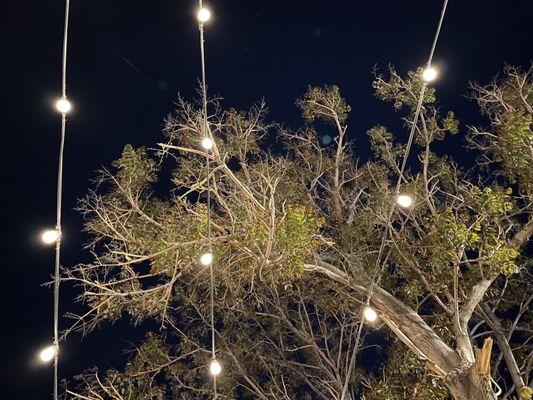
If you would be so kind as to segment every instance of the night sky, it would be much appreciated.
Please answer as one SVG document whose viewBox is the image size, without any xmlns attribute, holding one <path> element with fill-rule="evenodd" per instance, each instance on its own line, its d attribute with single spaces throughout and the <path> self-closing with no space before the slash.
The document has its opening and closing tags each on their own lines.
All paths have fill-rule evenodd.
<svg viewBox="0 0 533 400">
<path fill-rule="evenodd" d="M 398 117 L 389 106 L 376 100 L 371 93 L 371 72 L 375 63 L 383 69 L 391 62 L 403 73 L 425 63 L 442 4 L 441 0 L 382 1 L 242 0 L 209 0 L 214 15 L 206 32 L 207 70 L 209 93 L 222 95 L 224 106 L 243 108 L 264 97 L 274 120 L 295 128 L 302 124 L 294 102 L 311 85 L 338 84 L 352 108 L 348 132 L 363 160 L 368 155 L 366 130 L 378 123 L 398 127 Z M 52 365 L 39 365 L 35 357 L 39 349 L 52 341 L 52 290 L 40 285 L 49 280 L 53 269 L 53 248 L 40 245 L 39 231 L 55 224 L 55 197 L 60 118 L 52 106 L 60 91 L 60 65 L 64 4 L 62 0 L 4 0 L 0 3 L 2 68 L 1 81 L 2 186 L 0 194 L 2 214 L 2 350 L 0 398 L 5 399 L 51 399 Z M 86 193 L 95 170 L 117 158 L 125 144 L 153 146 L 162 139 L 161 126 L 178 93 L 188 98 L 196 96 L 199 72 L 199 49 L 194 0 L 71 0 L 68 78 L 68 93 L 75 109 L 69 116 L 65 157 L 63 232 L 63 266 L 69 266 L 88 258 L 81 248 L 87 238 L 81 231 L 82 219 L 73 209 L 77 200 Z M 466 124 L 484 124 L 474 104 L 465 98 L 469 79 L 487 83 L 506 63 L 528 67 L 533 57 L 532 32 L 533 0 L 451 0 L 434 60 L 443 73 L 436 85 L 443 110 L 453 109 L 462 123 L 462 135 Z M 132 328 L 125 322 L 103 329 L 83 339 L 75 335 L 61 346 L 60 377 L 68 378 L 95 364 L 102 369 L 123 364 L 122 350 L 143 337 L 146 327 Z M 460 160 L 466 160 L 460 138 L 455 138 L 444 147 Z M 62 312 L 72 309 L 72 290 L 65 287 L 62 292 Z"/>
</svg>

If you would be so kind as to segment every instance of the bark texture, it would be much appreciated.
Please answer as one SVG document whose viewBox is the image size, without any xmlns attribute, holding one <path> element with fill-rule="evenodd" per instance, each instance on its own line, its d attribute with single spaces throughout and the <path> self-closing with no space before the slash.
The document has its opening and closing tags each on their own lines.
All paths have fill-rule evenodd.
<svg viewBox="0 0 533 400">
<path fill-rule="evenodd" d="M 469 369 L 457 371 L 459 373 L 450 375 L 445 378 L 444 382 L 455 400 L 495 400 L 498 398 L 494 393 L 491 385 L 490 378 L 481 375 L 475 363 Z"/>
<path fill-rule="evenodd" d="M 380 287 L 374 287 L 371 299 L 373 305 L 380 314 L 381 318 L 398 337 L 406 345 L 421 359 L 427 362 L 428 367 L 440 375 L 455 400 L 497 400 L 492 388 L 489 375 L 481 373 L 477 364 L 468 362 L 462 359 L 456 350 L 449 347 L 415 311 Z M 368 294 L 370 283 L 366 275 L 362 274 L 354 278 L 331 264 L 318 260 L 316 264 L 306 264 L 305 269 L 309 272 L 317 272 L 323 274 L 361 294 Z"/>
</svg>

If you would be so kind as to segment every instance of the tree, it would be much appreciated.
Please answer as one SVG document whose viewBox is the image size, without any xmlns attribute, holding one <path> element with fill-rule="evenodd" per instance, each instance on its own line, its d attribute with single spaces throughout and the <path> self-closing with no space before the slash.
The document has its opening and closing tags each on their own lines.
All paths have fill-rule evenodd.
<svg viewBox="0 0 533 400">
<path fill-rule="evenodd" d="M 96 186 L 78 205 L 92 239 L 88 246 L 95 261 L 64 270 L 64 280 L 81 286 L 80 300 L 88 307 L 85 314 L 76 316 L 70 331 L 90 331 L 104 321 L 114 321 L 127 316 L 135 323 L 148 319 L 159 322 L 161 329 L 148 335 L 146 341 L 134 349 L 123 371 L 87 371 L 66 393 L 80 399 L 210 398 L 211 388 L 205 371 L 209 358 L 209 275 L 197 259 L 207 247 L 207 172 L 204 161 L 209 157 L 216 300 L 216 335 L 224 372 L 219 384 L 220 398 L 301 399 L 432 399 L 495 399 L 500 388 L 503 398 L 531 399 L 532 390 L 528 386 L 533 360 L 529 306 L 533 295 L 527 241 L 532 233 L 533 157 L 533 72 L 508 67 L 503 78 L 487 86 L 472 84 L 473 96 L 491 123 L 487 130 L 471 127 L 466 137 L 472 153 L 481 155 L 479 166 L 468 172 L 438 149 L 445 137 L 459 133 L 459 123 L 452 112 L 442 115 L 436 105 L 435 90 L 427 87 L 416 128 L 410 167 L 401 177 L 401 190 L 415 199 L 413 208 L 397 207 L 394 182 L 401 172 L 398 165 L 405 148 L 398 136 L 382 125 L 367 131 L 373 156 L 361 163 L 347 138 L 349 107 L 336 86 L 312 87 L 297 103 L 306 124 L 296 131 L 265 122 L 267 107 L 261 102 L 246 112 L 222 109 L 218 99 L 210 101 L 209 134 L 216 144 L 207 154 L 200 146 L 204 117 L 201 106 L 179 99 L 176 111 L 165 120 L 165 141 L 155 152 L 126 146 L 113 171 L 104 168 Z M 404 114 L 404 124 L 410 128 L 422 83 L 420 70 L 402 77 L 391 67 L 386 77 L 376 73 L 373 85 L 377 97 Z M 386 358 L 382 366 L 373 366 L 359 359 L 375 345 L 377 335 Z M 173 162 L 172 189 L 164 196 L 156 196 L 166 182 L 157 182 L 159 171 Z M 364 320 L 360 314 L 367 298 L 386 328 Z M 319 131 L 337 131 L 332 145 L 321 143 Z"/>
</svg>

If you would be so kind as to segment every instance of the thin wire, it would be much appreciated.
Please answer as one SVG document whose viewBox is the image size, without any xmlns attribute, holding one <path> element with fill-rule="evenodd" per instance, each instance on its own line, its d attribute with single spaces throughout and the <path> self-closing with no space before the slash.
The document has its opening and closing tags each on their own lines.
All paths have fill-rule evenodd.
<svg viewBox="0 0 533 400">
<path fill-rule="evenodd" d="M 207 98 L 206 75 L 205 50 L 204 27 L 203 22 L 199 22 L 200 40 L 201 64 L 201 80 L 202 92 L 203 114 L 203 132 L 204 140 L 209 139 L 209 134 L 207 110 Z M 215 327 L 214 314 L 214 274 L 213 265 L 212 261 L 209 265 L 210 279 L 210 312 L 211 334 L 211 346 L 212 360 L 216 359 Z M 210 172 L 210 160 L 208 152 L 206 150 L 207 192 L 207 232 L 209 247 L 209 253 L 212 254 L 211 231 L 211 195 Z M 213 385 L 214 399 L 217 399 L 217 383 L 216 376 L 213 374 Z M 203 9 L 203 4 L 202 0 L 199 0 L 199 9 Z"/>
<path fill-rule="evenodd" d="M 385 264 L 381 262 L 387 238 L 392 216 L 394 213 L 395 205 L 393 204 L 388 214 L 383 235 L 374 269 L 375 273 L 372 277 L 365 303 L 365 307 L 369 307 L 375 286 L 380 283 Z M 396 193 L 398 195 L 402 179 L 405 179 L 403 175 L 413 142 L 416 126 L 418 121 L 422 106 L 427 83 L 423 81 L 422 87 L 418 98 L 417 105 L 411 126 L 410 132 L 403 158 L 398 179 L 396 185 Z M 363 324 L 363 320 L 361 320 L 357 333 L 356 340 L 342 393 L 341 400 L 344 400 L 347 391 L 349 379 L 352 373 L 354 367 L 361 336 Z M 426 64 L 426 68 L 430 68 L 442 26 L 448 4 L 448 0 L 444 0 L 439 20 L 432 44 L 429 56 Z"/>
<path fill-rule="evenodd" d="M 54 345 L 55 349 L 54 362 L 54 371 L 53 396 L 54 400 L 58 400 L 58 376 L 59 354 L 59 292 L 60 270 L 60 264 L 62 233 L 61 219 L 62 209 L 63 166 L 66 131 L 66 113 L 62 113 L 61 124 L 61 133 L 59 153 L 57 181 L 56 226 L 55 228 L 58 234 L 58 239 L 56 240 L 55 255 L 54 295 Z M 65 0 L 65 10 L 63 40 L 62 63 L 62 80 L 61 84 L 62 98 L 66 99 L 67 56 L 68 40 L 68 28 L 69 18 L 70 0 Z"/>
<path fill-rule="evenodd" d="M 416 109 L 411 126 L 410 133 L 407 144 L 402 163 L 399 176 L 396 187 L 396 191 L 398 192 L 402 179 L 404 179 L 403 173 L 404 173 L 407 161 L 411 148 L 417 124 L 422 106 L 427 83 L 424 80 L 422 86 L 419 96 Z M 426 65 L 428 69 L 431 65 L 443 22 L 448 4 L 448 0 L 444 0 L 438 24 L 432 44 L 429 56 Z"/>
<path fill-rule="evenodd" d="M 67 58 L 68 32 L 69 16 L 70 0 L 66 0 L 65 5 L 65 14 L 63 42 L 62 63 L 62 96 L 66 99 L 66 89 L 67 67 Z"/>
<path fill-rule="evenodd" d="M 428 58 L 427 67 L 430 67 L 436 47 L 440 33 L 443 22 L 445 15 L 448 3 L 448 0 L 445 0 L 444 2 L 439 21 L 435 35 L 432 45 L 429 57 Z"/>
</svg>

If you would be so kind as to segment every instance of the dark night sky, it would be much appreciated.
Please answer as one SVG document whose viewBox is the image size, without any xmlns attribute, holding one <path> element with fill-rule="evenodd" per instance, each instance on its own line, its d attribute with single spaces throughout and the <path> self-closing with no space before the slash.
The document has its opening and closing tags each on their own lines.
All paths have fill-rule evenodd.
<svg viewBox="0 0 533 400">
<path fill-rule="evenodd" d="M 361 154 L 366 155 L 366 130 L 377 123 L 398 124 L 391 108 L 372 98 L 371 69 L 375 63 L 384 68 L 390 61 L 402 72 L 425 63 L 442 3 L 438 0 L 413 0 L 409 1 L 211 0 L 214 18 L 207 28 L 207 58 L 209 91 L 224 96 L 224 105 L 244 108 L 264 96 L 271 109 L 271 118 L 294 127 L 301 123 L 293 101 L 311 84 L 338 84 L 352 107 L 349 132 Z M 50 399 L 52 368 L 34 362 L 37 350 L 52 339 L 52 291 L 39 285 L 48 280 L 53 268 L 53 250 L 40 244 L 37 237 L 42 227 L 53 226 L 55 219 L 55 185 L 60 121 L 52 106 L 60 88 L 60 58 L 63 23 L 63 0 L 1 0 L 0 26 L 2 61 L 1 87 L 2 179 L 1 194 L 3 248 L 2 266 L 3 324 L 0 398 L 5 399 Z M 164 116 L 171 111 L 177 92 L 189 98 L 196 94 L 199 56 L 194 0 L 71 0 L 68 91 L 75 108 L 68 122 L 64 188 L 64 266 L 72 265 L 86 257 L 80 248 L 87 238 L 80 232 L 81 218 L 72 209 L 77 199 L 85 194 L 96 169 L 118 157 L 125 143 L 152 146 L 163 137 L 160 132 Z M 442 68 L 442 77 L 436 84 L 443 109 L 453 109 L 463 123 L 481 123 L 474 104 L 465 99 L 468 79 L 486 82 L 507 63 L 528 66 L 533 56 L 531 21 L 533 6 L 532 0 L 451 0 L 434 61 Z M 62 346 L 61 375 L 67 378 L 89 366 L 122 365 L 122 348 L 144 336 L 143 329 L 132 329 L 126 323 L 99 331 L 84 340 L 74 335 Z M 447 148 L 461 160 L 461 140 L 449 143 Z M 62 298 L 63 312 L 71 306 L 71 291 L 65 288 Z"/>
</svg>

